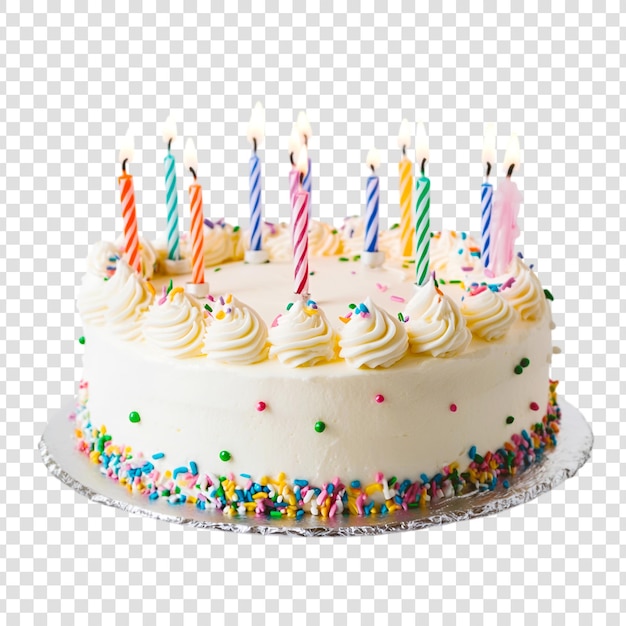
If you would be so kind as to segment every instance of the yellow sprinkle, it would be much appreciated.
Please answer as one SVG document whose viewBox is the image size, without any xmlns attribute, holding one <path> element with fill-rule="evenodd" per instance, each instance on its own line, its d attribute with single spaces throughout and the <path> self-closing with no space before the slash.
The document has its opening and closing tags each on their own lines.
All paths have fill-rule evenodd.
<svg viewBox="0 0 626 626">
<path fill-rule="evenodd" d="M 230 304 L 232 301 L 232 294 L 228 294 L 225 299 L 225 303 L 228 304 Z"/>
<path fill-rule="evenodd" d="M 102 435 L 106 434 L 107 430 L 105 425 L 102 425 L 100 429 L 100 431 L 101 435 Z"/>
<path fill-rule="evenodd" d="M 165 478 L 168 479 L 172 477 L 172 473 L 171 470 L 166 470 L 164 474 Z"/>
<path fill-rule="evenodd" d="M 96 463 L 96 465 L 99 461 L 100 454 L 98 450 L 95 450 L 90 453 L 90 459 L 92 463 Z"/>
<path fill-rule="evenodd" d="M 78 438 L 82 438 L 83 434 L 81 430 L 79 429 L 75 429 L 75 436 Z"/>
<path fill-rule="evenodd" d="M 450 472 L 453 472 L 454 470 L 459 468 L 459 464 L 458 462 L 454 462 L 449 465 Z"/>
<path fill-rule="evenodd" d="M 295 506 L 297 505 L 297 501 L 295 495 L 293 494 L 289 494 L 287 497 L 288 502 L 291 506 Z"/>
<path fill-rule="evenodd" d="M 194 504 L 197 502 L 197 498 L 192 496 L 188 496 L 186 502 L 190 504 Z"/>
<path fill-rule="evenodd" d="M 253 495 L 253 499 L 256 500 L 258 500 L 263 499 L 267 497 L 267 494 L 264 492 L 258 492 Z"/>
<path fill-rule="evenodd" d="M 287 517 L 290 518 L 295 518 L 296 516 L 296 510 L 288 509 L 287 510 Z"/>
<path fill-rule="evenodd" d="M 375 483 L 368 485 L 365 489 L 366 494 L 369 496 L 376 492 L 379 492 L 383 490 L 382 485 L 379 483 Z"/>
<path fill-rule="evenodd" d="M 145 283 L 147 288 L 151 293 L 153 296 L 156 295 L 155 289 L 151 282 L 150 281 L 146 281 L 146 283 Z"/>
<path fill-rule="evenodd" d="M 358 510 L 354 501 L 351 501 L 349 498 L 348 504 L 348 508 L 351 514 L 352 513 L 354 515 L 358 515 Z"/>
<path fill-rule="evenodd" d="M 350 320 L 350 318 L 346 318 L 346 317 L 339 316 L 339 320 L 345 324 L 347 324 Z"/>
<path fill-rule="evenodd" d="M 284 482 L 286 478 L 286 476 L 284 472 L 280 472 L 277 478 L 278 483 L 279 482 Z"/>
<path fill-rule="evenodd" d="M 260 485 L 263 486 L 267 486 L 269 479 L 267 476 L 262 476 L 260 480 Z"/>
<path fill-rule="evenodd" d="M 184 288 L 179 286 L 174 288 L 170 291 L 169 296 L 170 301 L 173 301 L 174 296 L 179 293 L 184 293 Z"/>
<path fill-rule="evenodd" d="M 216 319 L 221 320 L 225 318 L 225 314 L 223 310 L 221 310 L 217 312 L 215 316 Z"/>
<path fill-rule="evenodd" d="M 246 502 L 245 501 L 244 506 L 247 509 L 245 510 L 251 511 L 255 510 L 256 506 L 257 506 L 256 502 Z"/>
</svg>

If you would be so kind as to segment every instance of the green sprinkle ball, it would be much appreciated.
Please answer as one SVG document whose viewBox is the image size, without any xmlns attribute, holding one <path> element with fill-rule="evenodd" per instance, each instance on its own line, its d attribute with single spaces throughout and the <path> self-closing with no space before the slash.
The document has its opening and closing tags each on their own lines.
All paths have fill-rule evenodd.
<svg viewBox="0 0 626 626">
<path fill-rule="evenodd" d="M 79 337 L 78 342 L 82 345 L 86 344 L 85 343 L 85 338 L 86 337 L 83 336 Z"/>
<path fill-rule="evenodd" d="M 322 421 L 317 421 L 314 426 L 315 431 L 318 433 L 323 433 L 326 428 L 326 424 Z"/>
<path fill-rule="evenodd" d="M 508 416 L 506 419 L 506 423 L 508 424 L 512 424 L 513 423 L 515 418 L 512 416 Z"/>
<path fill-rule="evenodd" d="M 225 450 L 222 450 L 219 454 L 220 459 L 224 462 L 226 462 L 230 460 L 231 458 L 231 453 Z"/>
<path fill-rule="evenodd" d="M 136 411 L 131 411 L 129 414 L 129 419 L 131 423 L 139 423 L 141 420 L 139 413 Z"/>
<path fill-rule="evenodd" d="M 530 362 L 531 361 L 527 358 L 525 357 L 521 359 L 520 364 L 523 368 L 525 368 L 529 366 Z"/>
<path fill-rule="evenodd" d="M 516 365 L 514 369 L 515 374 L 519 375 L 523 373 L 523 367 L 520 365 Z"/>
<path fill-rule="evenodd" d="M 544 289 L 544 294 L 547 300 L 553 301 L 554 299 L 553 295 L 552 294 L 548 289 Z"/>
</svg>

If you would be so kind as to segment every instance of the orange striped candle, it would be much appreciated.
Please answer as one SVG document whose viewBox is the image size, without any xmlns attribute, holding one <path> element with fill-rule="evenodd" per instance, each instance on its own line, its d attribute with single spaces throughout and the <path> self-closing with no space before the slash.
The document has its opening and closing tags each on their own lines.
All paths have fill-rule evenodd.
<svg viewBox="0 0 626 626">
<path fill-rule="evenodd" d="M 119 159 L 122 164 L 122 174 L 118 179 L 118 183 L 121 187 L 121 199 L 123 220 L 124 246 L 126 259 L 131 268 L 140 274 L 141 270 L 141 259 L 139 249 L 138 231 L 133 177 L 126 170 L 126 164 L 132 160 L 134 152 L 133 139 L 131 135 L 127 134 L 123 141 L 119 155 Z"/>
<path fill-rule="evenodd" d="M 191 204 L 191 224 L 190 233 L 192 248 L 192 284 L 204 284 L 205 269 L 204 268 L 204 228 L 203 209 L 202 188 L 197 182 L 197 154 L 195 146 L 192 140 L 188 139 L 185 147 L 184 156 L 184 163 L 186 168 L 191 172 L 194 178 L 194 183 L 189 187 L 189 191 Z"/>
<path fill-rule="evenodd" d="M 413 164 L 405 154 L 410 143 L 410 128 L 407 120 L 403 118 L 398 137 L 398 144 L 402 151 L 402 157 L 399 163 L 399 179 L 400 205 L 401 255 L 404 257 L 413 257 L 415 250 L 413 241 L 414 237 L 412 197 L 413 179 Z"/>
</svg>

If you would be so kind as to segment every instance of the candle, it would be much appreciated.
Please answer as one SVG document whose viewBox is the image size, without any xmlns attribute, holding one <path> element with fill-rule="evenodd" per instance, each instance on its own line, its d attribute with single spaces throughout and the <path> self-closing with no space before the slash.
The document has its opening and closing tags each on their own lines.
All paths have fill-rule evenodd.
<svg viewBox="0 0 626 626">
<path fill-rule="evenodd" d="M 264 137 L 264 129 L 263 110 L 261 105 L 258 101 L 252 112 L 247 132 L 248 140 L 252 143 L 253 151 L 250 161 L 250 172 L 249 176 L 250 186 L 250 218 L 251 222 L 250 229 L 250 251 L 261 251 L 262 247 L 262 222 L 261 199 L 261 165 L 260 160 L 257 154 L 257 149 Z"/>
<path fill-rule="evenodd" d="M 481 258 L 485 268 L 489 268 L 490 258 L 490 250 L 491 242 L 490 237 L 492 206 L 493 187 L 488 181 L 492 167 L 496 160 L 496 141 L 495 124 L 489 123 L 485 128 L 482 156 L 482 162 L 485 167 L 485 181 L 482 185 L 481 194 Z"/>
<path fill-rule="evenodd" d="M 300 175 L 296 163 L 299 151 L 302 143 L 301 136 L 296 123 L 294 122 L 289 140 L 289 156 L 292 167 L 289 176 L 290 204 L 293 211 L 295 197 L 300 187 L 300 183 L 299 179 Z"/>
<path fill-rule="evenodd" d="M 378 252 L 379 208 L 379 189 L 380 181 L 374 170 L 380 165 L 380 159 L 378 151 L 373 147 L 368 153 L 366 163 L 373 173 L 367 178 L 366 193 L 366 219 L 364 245 L 364 251 L 369 253 Z"/>
<path fill-rule="evenodd" d="M 123 220 L 124 244 L 126 259 L 131 268 L 140 274 L 141 270 L 141 259 L 139 249 L 138 228 L 137 224 L 135 198 L 133 178 L 126 170 L 127 163 L 132 161 L 134 153 L 134 143 L 129 131 L 123 140 L 119 154 L 119 160 L 122 165 L 122 175 L 118 178 L 118 182 L 121 186 L 121 199 Z"/>
<path fill-rule="evenodd" d="M 192 245 L 192 284 L 198 285 L 204 283 L 204 233 L 202 187 L 197 182 L 197 173 L 198 163 L 197 152 L 193 140 L 188 139 L 185 146 L 184 155 L 184 167 L 190 171 L 194 178 L 194 182 L 189 188 L 191 208 L 191 224 L 190 233 Z"/>
<path fill-rule="evenodd" d="M 163 125 L 163 139 L 167 145 L 168 152 L 164 160 L 165 170 L 166 203 L 167 209 L 167 243 L 168 259 L 174 261 L 179 260 L 179 237 L 178 214 L 178 201 L 175 160 L 171 152 L 171 145 L 177 136 L 176 122 L 170 114 Z"/>
<path fill-rule="evenodd" d="M 309 208 L 309 194 L 303 187 L 302 183 L 308 170 L 308 152 L 306 146 L 302 146 L 297 163 L 297 168 L 300 174 L 301 185 L 295 199 L 292 217 L 292 227 L 294 256 L 294 293 L 307 297 L 309 276 L 308 263 L 308 230 Z"/>
<path fill-rule="evenodd" d="M 305 112 L 301 111 L 298 116 L 297 125 L 303 140 L 304 145 L 308 148 L 308 142 L 312 134 L 312 129 Z M 307 166 L 307 170 L 302 181 L 302 189 L 309 194 L 309 202 L 308 206 L 309 213 L 309 217 L 311 217 L 311 203 L 312 181 L 312 176 L 311 159 L 307 157 L 308 159 Z"/>
<path fill-rule="evenodd" d="M 429 278 L 430 217 L 430 181 L 425 175 L 425 164 L 429 157 L 428 141 L 423 122 L 418 122 L 416 137 L 416 163 L 420 164 L 421 175 L 416 184 L 417 201 L 415 206 L 416 220 L 415 232 L 416 240 L 416 283 L 420 286 L 425 285 Z"/>
<path fill-rule="evenodd" d="M 507 271 L 513 259 L 515 240 L 519 234 L 519 229 L 517 223 L 517 218 L 521 201 L 521 194 L 517 186 L 511 179 L 513 171 L 521 162 L 519 143 L 517 135 L 513 134 L 510 139 L 504 161 L 504 168 L 506 172 L 506 178 L 500 183 L 494 195 L 492 217 L 491 240 L 492 238 L 489 271 L 492 275 L 499 275 Z"/>
<path fill-rule="evenodd" d="M 404 257 L 410 257 L 414 254 L 413 239 L 412 189 L 413 184 L 412 163 L 405 153 L 410 144 L 410 133 L 408 121 L 403 118 L 398 137 L 398 144 L 402 151 L 402 156 L 399 163 L 400 195 L 400 203 L 401 255 Z"/>
</svg>

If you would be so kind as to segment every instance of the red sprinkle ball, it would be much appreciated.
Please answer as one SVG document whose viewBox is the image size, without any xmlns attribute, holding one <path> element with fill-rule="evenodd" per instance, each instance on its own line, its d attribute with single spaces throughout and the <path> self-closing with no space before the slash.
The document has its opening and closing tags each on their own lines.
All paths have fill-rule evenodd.
<svg viewBox="0 0 626 626">
<path fill-rule="evenodd" d="M 449 408 L 450 411 L 452 412 L 456 412 L 457 410 L 457 405 L 454 403 L 452 403 Z"/>
<path fill-rule="evenodd" d="M 530 405 L 530 409 L 534 411 L 538 411 L 540 407 L 539 408 L 539 404 L 535 402 L 531 402 Z"/>
<path fill-rule="evenodd" d="M 383 395 L 381 394 L 377 394 L 375 397 L 375 401 L 380 404 L 381 403 L 383 403 L 385 399 Z"/>
<path fill-rule="evenodd" d="M 265 410 L 267 406 L 265 402 L 263 401 L 259 401 L 256 406 L 256 410 L 260 412 L 264 411 Z"/>
</svg>

